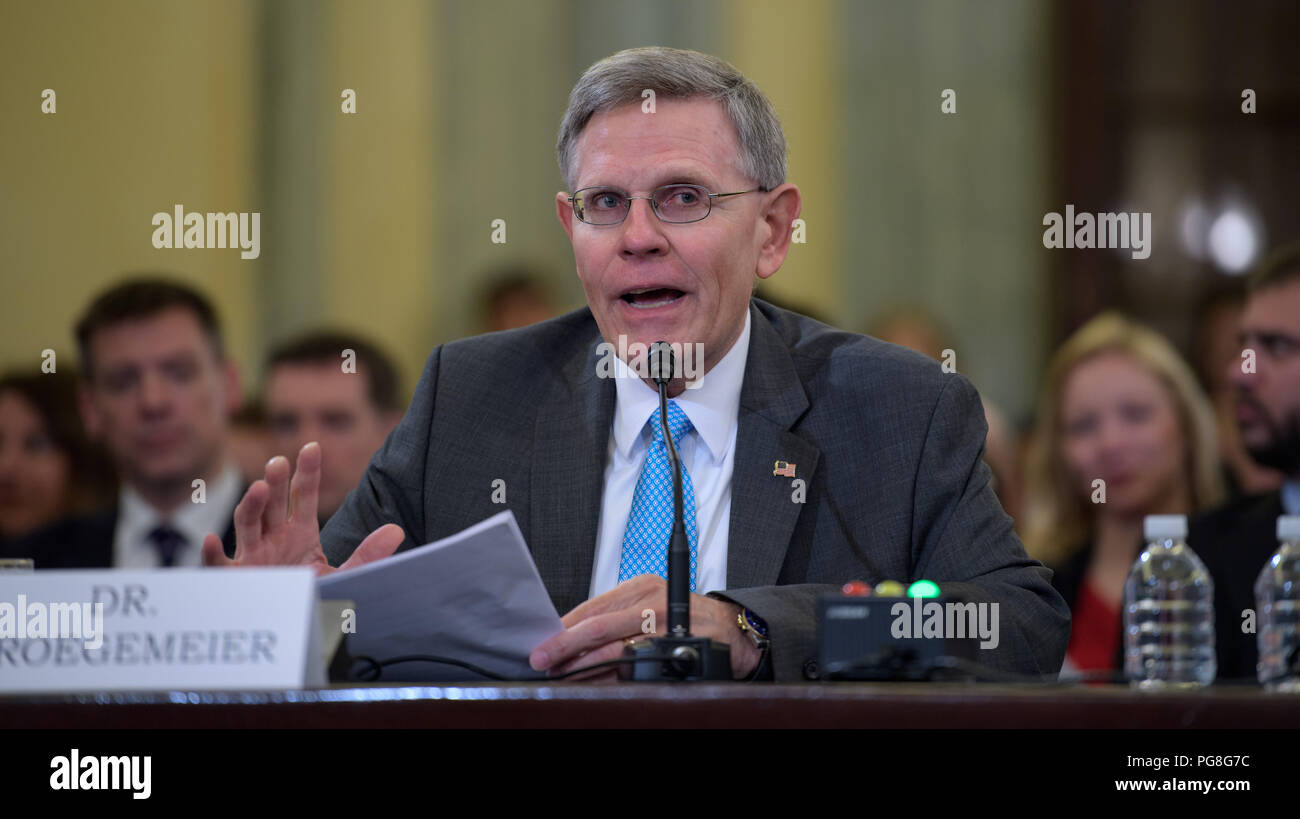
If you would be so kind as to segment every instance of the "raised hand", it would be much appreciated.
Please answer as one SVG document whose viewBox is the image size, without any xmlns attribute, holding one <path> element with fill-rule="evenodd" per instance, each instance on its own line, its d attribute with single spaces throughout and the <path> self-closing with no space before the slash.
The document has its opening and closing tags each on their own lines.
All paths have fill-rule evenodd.
<svg viewBox="0 0 1300 819">
<path fill-rule="evenodd" d="M 254 481 L 234 511 L 236 550 L 234 560 L 227 559 L 220 537 L 209 533 L 204 540 L 202 554 L 204 566 L 311 566 L 319 576 L 336 571 L 327 561 L 321 546 L 317 510 L 320 478 L 321 454 L 319 443 L 312 442 L 305 445 L 299 453 L 297 468 L 290 481 L 290 467 L 287 457 L 277 456 L 268 462 L 264 480 Z M 404 540 L 404 531 L 397 524 L 385 524 L 367 536 L 340 569 L 347 569 L 390 556 Z"/>
</svg>

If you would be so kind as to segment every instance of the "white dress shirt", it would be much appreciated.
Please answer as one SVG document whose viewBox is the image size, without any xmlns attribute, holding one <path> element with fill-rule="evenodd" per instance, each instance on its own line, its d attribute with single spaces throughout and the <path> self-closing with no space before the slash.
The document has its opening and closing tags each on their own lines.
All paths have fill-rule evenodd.
<svg viewBox="0 0 1300 819">
<path fill-rule="evenodd" d="M 731 494 L 740 395 L 748 353 L 751 317 L 746 313 L 744 328 L 730 350 L 702 379 L 699 388 L 686 390 L 673 399 L 692 422 L 694 429 L 682 437 L 678 452 L 684 469 L 689 474 L 695 497 L 698 557 L 696 593 L 725 590 Z M 615 361 L 616 406 L 607 452 L 603 497 L 590 591 L 593 598 L 617 586 L 624 538 L 638 480 L 647 456 L 652 436 L 645 423 L 659 407 L 657 391 L 638 378 L 620 358 Z"/>
<path fill-rule="evenodd" d="M 157 549 L 147 536 L 160 524 L 167 523 L 185 537 L 185 544 L 176 552 L 174 567 L 200 567 L 202 542 L 206 534 L 214 533 L 222 537 L 230 523 L 233 510 L 239 501 L 242 481 L 238 468 L 228 464 L 206 488 L 204 503 L 195 503 L 189 498 L 168 516 L 162 516 L 134 489 L 125 485 L 120 492 L 117 521 L 114 535 L 113 568 L 141 569 L 160 568 L 161 559 Z"/>
</svg>

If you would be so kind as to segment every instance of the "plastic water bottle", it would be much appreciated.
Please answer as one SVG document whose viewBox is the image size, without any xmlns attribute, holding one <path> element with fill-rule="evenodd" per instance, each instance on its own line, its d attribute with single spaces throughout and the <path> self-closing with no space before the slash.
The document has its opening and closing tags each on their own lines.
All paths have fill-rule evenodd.
<svg viewBox="0 0 1300 819">
<path fill-rule="evenodd" d="M 1261 570 L 1255 585 L 1256 609 L 1259 618 L 1257 675 L 1260 682 L 1270 691 L 1300 692 L 1300 671 L 1296 671 L 1297 660 L 1291 656 L 1300 650 L 1300 516 L 1280 516 L 1277 521 L 1277 537 L 1282 544 Z"/>
<path fill-rule="evenodd" d="M 1141 689 L 1189 688 L 1211 684 L 1217 672 L 1213 610 L 1213 582 L 1203 563 L 1186 544 L 1187 521 L 1185 516 L 1146 516 L 1144 523 L 1145 548 L 1133 565 L 1125 584 L 1124 622 L 1126 645 L 1125 671 L 1131 686 Z"/>
</svg>

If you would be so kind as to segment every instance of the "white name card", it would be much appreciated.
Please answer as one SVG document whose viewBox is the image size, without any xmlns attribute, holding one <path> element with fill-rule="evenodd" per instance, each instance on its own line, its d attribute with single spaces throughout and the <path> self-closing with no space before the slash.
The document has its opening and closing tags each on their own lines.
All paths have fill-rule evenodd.
<svg viewBox="0 0 1300 819">
<path fill-rule="evenodd" d="M 315 575 L 309 568 L 251 568 L 243 569 L 89 570 L 56 570 L 32 572 L 0 572 L 0 692 L 37 692 L 139 690 L 293 689 L 324 684 Z"/>
</svg>

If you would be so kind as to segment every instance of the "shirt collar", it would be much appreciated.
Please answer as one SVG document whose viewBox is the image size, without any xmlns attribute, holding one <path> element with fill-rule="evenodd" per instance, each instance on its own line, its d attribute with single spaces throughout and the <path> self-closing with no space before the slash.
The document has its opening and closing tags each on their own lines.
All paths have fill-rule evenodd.
<svg viewBox="0 0 1300 819">
<path fill-rule="evenodd" d="M 124 485 L 121 492 L 120 507 L 121 524 L 132 542 L 143 542 L 156 526 L 167 522 L 183 535 L 189 543 L 201 543 L 205 535 L 210 532 L 223 536 L 230 514 L 240 495 L 241 477 L 238 469 L 232 464 L 227 464 L 218 475 L 205 489 L 205 503 L 184 502 L 168 516 L 161 515 L 132 487 Z"/>
<path fill-rule="evenodd" d="M 685 390 L 673 399 L 686 414 L 715 461 L 721 461 L 731 444 L 738 415 L 740 395 L 748 354 L 751 318 L 747 309 L 742 331 L 730 349 L 718 363 L 701 378 L 697 388 Z M 658 393 L 634 374 L 622 359 L 615 357 L 616 405 L 613 430 L 616 449 L 625 457 L 630 457 L 634 446 L 643 433 L 647 421 L 658 407 Z"/>
</svg>

